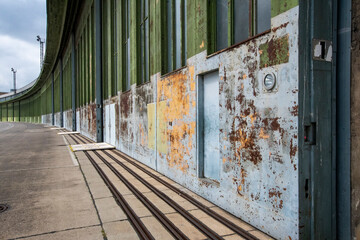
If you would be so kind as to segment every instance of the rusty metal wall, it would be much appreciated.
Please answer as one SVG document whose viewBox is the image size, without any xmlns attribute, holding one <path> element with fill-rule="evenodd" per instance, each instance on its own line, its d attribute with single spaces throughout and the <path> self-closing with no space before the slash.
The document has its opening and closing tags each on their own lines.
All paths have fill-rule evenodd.
<svg viewBox="0 0 360 240">
<path fill-rule="evenodd" d="M 298 157 L 297 153 L 298 117 L 298 6 L 272 18 L 272 28 L 270 32 L 238 46 L 210 57 L 205 50 L 187 60 L 187 67 L 164 77 L 159 73 L 152 76 L 150 82 L 138 86 L 132 85 L 130 90 L 104 101 L 104 139 L 126 153 L 192 190 L 273 236 L 282 239 L 298 239 Z M 220 176 L 218 180 L 199 178 L 197 146 L 197 87 L 198 76 L 215 70 L 219 71 L 220 127 L 219 133 L 220 143 Z M 89 104 L 77 110 L 78 131 L 96 141 L 96 119 L 95 104 Z M 267 92 L 263 86 L 263 79 L 267 73 L 274 73 L 277 78 L 277 84 L 272 92 Z M 65 115 L 66 122 L 70 116 Z"/>
<path fill-rule="evenodd" d="M 198 48 L 202 50 L 188 59 L 186 67 L 164 76 L 159 73 L 152 75 L 150 82 L 138 86 L 132 85 L 130 91 L 120 92 L 112 98 L 104 100 L 103 115 L 104 141 L 114 144 L 117 148 L 192 190 L 274 237 L 281 239 L 298 239 L 298 124 L 298 23 L 299 6 L 295 6 L 271 17 L 271 31 L 237 46 L 208 57 L 203 39 Z M 211 71 L 219 71 L 219 117 L 219 122 L 220 156 L 218 160 L 221 167 L 218 181 L 199 177 L 198 143 L 202 140 L 197 131 L 197 107 L 197 84 L 199 77 Z M 96 141 L 96 105 L 92 101 L 78 107 L 76 112 L 77 131 Z M 267 73 L 273 73 L 277 79 L 277 84 L 271 93 L 263 88 L 263 79 Z M 64 114 L 65 128 L 72 129 L 72 112 L 67 110 Z M 55 116 L 55 124 L 59 126 L 60 118 L 58 112 Z M 43 121 L 48 121 L 47 117 L 43 117 Z"/>
</svg>

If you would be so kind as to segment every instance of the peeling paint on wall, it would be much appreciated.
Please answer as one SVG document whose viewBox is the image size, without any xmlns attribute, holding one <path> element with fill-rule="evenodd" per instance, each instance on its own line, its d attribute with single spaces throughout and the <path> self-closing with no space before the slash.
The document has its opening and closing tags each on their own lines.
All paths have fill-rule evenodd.
<svg viewBox="0 0 360 240">
<path fill-rule="evenodd" d="M 155 125 L 156 120 L 155 119 L 155 103 L 152 103 L 147 105 L 148 126 L 148 147 L 151 149 L 155 150 L 155 136 L 156 138 L 155 131 L 156 128 Z"/>
<path fill-rule="evenodd" d="M 260 67 L 262 68 L 280 64 L 289 62 L 289 50 L 288 35 L 285 36 L 277 39 L 273 38 L 266 42 L 266 43 L 259 46 L 260 60 Z"/>
<path fill-rule="evenodd" d="M 195 120 L 193 119 L 194 107 L 193 101 L 195 101 L 195 83 L 193 77 L 193 72 L 189 77 L 187 72 L 183 71 L 172 74 L 172 75 L 158 81 L 157 88 L 157 100 L 158 106 L 157 110 L 158 122 L 158 148 L 159 152 L 164 153 L 169 167 L 178 169 L 185 173 L 189 167 L 188 161 L 192 158 L 192 152 L 194 148 Z"/>
</svg>

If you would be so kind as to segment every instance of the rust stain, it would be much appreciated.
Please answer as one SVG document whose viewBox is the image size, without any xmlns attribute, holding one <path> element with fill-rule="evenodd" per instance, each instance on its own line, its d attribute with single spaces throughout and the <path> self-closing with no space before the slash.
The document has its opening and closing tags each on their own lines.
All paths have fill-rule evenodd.
<svg viewBox="0 0 360 240">
<path fill-rule="evenodd" d="M 270 188 L 268 194 L 269 192 L 269 199 L 271 200 L 272 204 L 275 209 L 277 208 L 282 209 L 283 207 L 283 201 L 284 200 L 280 199 L 282 194 L 282 192 L 281 192 L 275 188 Z"/>
<path fill-rule="evenodd" d="M 117 99 L 115 106 L 115 129 L 116 139 L 118 140 L 120 136 L 120 125 L 119 127 L 120 120 L 119 122 L 120 118 L 119 106 L 119 102 Z"/>
<path fill-rule="evenodd" d="M 280 29 L 285 28 L 286 28 L 286 27 L 289 23 L 290 22 L 285 22 L 287 23 L 284 23 L 277 27 L 272 28 L 272 31 L 275 32 Z"/>
<path fill-rule="evenodd" d="M 294 116 L 298 116 L 298 105 L 296 105 L 291 108 L 292 109 L 289 108 L 290 113 Z"/>
<path fill-rule="evenodd" d="M 120 99 L 121 97 L 120 114 L 120 133 L 123 138 L 127 138 L 129 136 L 128 129 L 128 119 L 131 113 L 131 92 L 129 91 L 122 94 L 121 93 Z"/>
<path fill-rule="evenodd" d="M 91 126 L 90 124 L 91 128 L 90 131 L 93 137 L 94 136 L 95 138 L 97 130 L 96 127 L 96 104 L 90 104 L 89 107 L 90 107 L 91 119 Z"/>
<path fill-rule="evenodd" d="M 293 139 L 291 139 L 290 142 L 290 158 L 293 159 L 293 157 L 295 157 L 297 150 L 297 146 L 294 146 L 293 141 Z M 292 161 L 293 163 L 293 160 L 291 160 Z"/>
</svg>

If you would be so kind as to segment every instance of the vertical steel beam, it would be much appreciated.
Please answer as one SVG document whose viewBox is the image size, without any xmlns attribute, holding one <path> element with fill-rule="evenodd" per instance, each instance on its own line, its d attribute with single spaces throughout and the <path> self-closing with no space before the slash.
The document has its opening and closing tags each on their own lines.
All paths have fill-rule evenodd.
<svg viewBox="0 0 360 240">
<path fill-rule="evenodd" d="M 95 42 L 95 57 L 96 79 L 96 116 L 97 138 L 97 142 L 103 142 L 103 107 L 102 84 L 102 17 L 101 0 L 95 0 Z"/>
<path fill-rule="evenodd" d="M 51 92 L 52 96 L 51 94 L 52 106 L 52 123 L 53 127 L 55 125 L 54 116 L 55 116 L 54 111 L 54 72 L 52 72 L 52 77 L 51 88 Z"/>
<path fill-rule="evenodd" d="M 60 60 L 60 92 L 59 96 L 60 100 L 60 127 L 64 127 L 63 118 L 63 62 L 61 57 Z"/>
<path fill-rule="evenodd" d="M 334 1 L 320 0 L 316 1 L 299 1 L 299 48 L 301 52 L 299 57 L 299 153 L 299 239 L 336 239 L 336 172 L 335 155 L 336 137 L 335 121 L 336 105 L 334 65 L 336 50 L 336 44 L 332 45 L 334 39 L 334 30 L 337 24 L 333 20 Z M 318 57 L 315 50 L 318 45 L 325 46 L 321 48 L 322 55 L 327 57 Z"/>
<path fill-rule="evenodd" d="M 351 90 L 350 92 L 351 66 L 351 1 L 350 0 L 342 1 L 333 0 L 338 3 L 337 12 L 337 55 L 336 68 L 337 110 L 336 126 L 337 138 L 336 158 L 337 160 L 337 177 L 336 181 L 337 187 L 337 239 L 351 239 L 351 184 L 350 155 L 351 153 L 350 110 L 351 101 L 350 103 Z"/>
<path fill-rule="evenodd" d="M 75 60 L 76 58 L 75 53 L 75 40 L 74 33 L 72 33 L 71 36 L 71 60 L 72 76 L 71 74 L 72 82 L 72 123 L 72 130 L 75 131 L 76 131 L 76 65 Z"/>
</svg>

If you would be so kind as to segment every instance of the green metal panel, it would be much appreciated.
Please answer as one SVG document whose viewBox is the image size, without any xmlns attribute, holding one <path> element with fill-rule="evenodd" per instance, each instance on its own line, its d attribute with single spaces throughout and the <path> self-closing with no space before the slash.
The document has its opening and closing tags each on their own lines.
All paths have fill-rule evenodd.
<svg viewBox="0 0 360 240">
<path fill-rule="evenodd" d="M 15 122 L 19 122 L 20 120 L 20 116 L 19 105 L 19 101 L 15 101 L 17 102 L 14 102 L 14 120 Z"/>
<path fill-rule="evenodd" d="M 108 11 L 109 0 L 104 0 L 106 1 L 102 1 L 102 70 L 103 68 L 102 75 L 102 81 L 103 85 L 102 86 L 104 99 L 107 99 L 109 95 L 109 85 L 108 74 L 109 76 L 108 67 L 108 57 L 109 53 L 108 48 L 108 30 L 109 30 L 108 26 L 107 9 Z"/>
<path fill-rule="evenodd" d="M 162 1 L 150 0 L 150 5 L 149 3 L 150 9 L 149 15 L 150 19 L 150 24 L 149 28 L 150 42 L 149 50 L 150 58 L 150 75 L 156 74 L 157 73 L 161 71 L 161 58 L 162 60 L 161 49 L 161 13 L 160 15 Z"/>
<path fill-rule="evenodd" d="M 54 113 L 56 113 L 60 111 L 60 76 L 58 71 L 55 71 L 54 88 Z"/>
<path fill-rule="evenodd" d="M 138 83 L 137 82 L 137 80 L 139 76 L 138 67 L 140 62 L 139 53 L 138 43 L 140 42 L 140 37 L 138 33 L 137 29 L 140 23 L 139 24 L 139 20 L 140 10 L 139 1 L 130 1 L 130 12 L 131 10 L 130 17 L 130 66 L 131 64 L 130 70 L 130 74 L 131 78 L 130 85 Z"/>
<path fill-rule="evenodd" d="M 271 0 L 271 17 L 274 17 L 290 9 L 299 5 L 299 0 Z"/>
<path fill-rule="evenodd" d="M 116 83 L 117 89 L 116 87 L 117 92 L 122 90 L 122 71 L 123 73 L 122 64 L 122 56 L 123 50 L 122 43 L 123 45 L 122 36 L 122 4 L 120 0 L 115 0 L 115 17 L 114 15 L 115 22 L 114 29 L 114 33 L 116 40 L 114 44 L 115 58 L 115 64 L 114 64 L 116 71 Z"/>
<path fill-rule="evenodd" d="M 188 58 L 189 58 L 203 51 L 208 48 L 207 23 L 207 12 L 208 0 L 196 0 L 190 1 L 187 1 L 187 44 Z M 200 11 L 197 9 L 203 9 Z"/>
<path fill-rule="evenodd" d="M 2 121 L 5 122 L 7 121 L 7 104 L 2 104 L 1 107 L 2 115 L 1 113 Z"/>
<path fill-rule="evenodd" d="M 95 76 L 95 38 L 95 34 L 94 15 L 94 8 L 92 5 L 91 12 L 91 29 L 90 27 L 91 35 L 90 41 L 91 49 L 91 89 L 92 93 L 91 102 L 94 102 L 95 100 L 95 93 L 96 95 L 95 88 L 95 83 L 96 85 Z"/>
<path fill-rule="evenodd" d="M 8 119 L 7 117 L 8 122 L 13 122 L 14 111 L 13 110 L 13 103 L 9 103 L 7 104 L 8 112 Z"/>
</svg>

